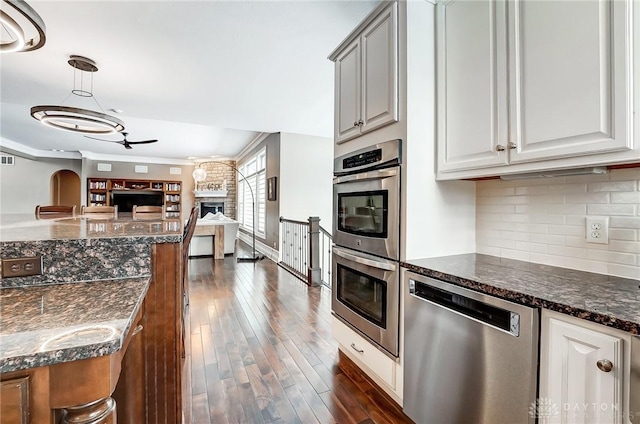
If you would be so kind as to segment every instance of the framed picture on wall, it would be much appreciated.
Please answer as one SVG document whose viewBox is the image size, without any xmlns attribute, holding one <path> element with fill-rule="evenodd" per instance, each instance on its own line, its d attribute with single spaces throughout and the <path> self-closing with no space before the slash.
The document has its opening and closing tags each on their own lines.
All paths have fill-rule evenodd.
<svg viewBox="0 0 640 424">
<path fill-rule="evenodd" d="M 272 201 L 278 200 L 277 199 L 277 177 L 274 176 L 267 179 L 267 200 Z"/>
</svg>

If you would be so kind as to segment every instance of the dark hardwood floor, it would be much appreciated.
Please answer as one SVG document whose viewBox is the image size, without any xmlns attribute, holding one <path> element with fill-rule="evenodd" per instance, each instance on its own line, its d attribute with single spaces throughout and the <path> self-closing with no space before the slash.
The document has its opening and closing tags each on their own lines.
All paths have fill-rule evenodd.
<svg viewBox="0 0 640 424">
<path fill-rule="evenodd" d="M 330 292 L 327 288 L 309 287 L 268 259 L 255 263 L 237 263 L 234 257 L 228 256 L 223 260 L 214 261 L 210 258 L 193 259 L 189 261 L 190 304 L 188 310 L 183 400 L 186 423 L 349 423 L 353 424 L 392 423 L 410 423 L 397 406 L 380 393 L 351 363 L 342 361 L 344 370 L 338 367 L 338 348 L 331 335 Z M 237 254 L 244 255 L 244 245 L 240 244 Z"/>
</svg>

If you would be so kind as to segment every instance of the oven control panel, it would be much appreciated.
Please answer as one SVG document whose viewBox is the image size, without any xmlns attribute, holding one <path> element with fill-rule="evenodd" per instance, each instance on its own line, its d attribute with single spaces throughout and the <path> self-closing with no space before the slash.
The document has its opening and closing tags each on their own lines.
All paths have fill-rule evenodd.
<svg viewBox="0 0 640 424">
<path fill-rule="evenodd" d="M 382 149 L 376 149 L 348 157 L 343 160 L 343 169 L 349 169 L 363 166 L 364 165 L 376 164 L 382 160 Z"/>
<path fill-rule="evenodd" d="M 397 166 L 401 164 L 401 140 L 397 139 L 384 142 L 358 150 L 334 159 L 334 175 L 339 176 L 358 173 L 376 169 L 380 169 L 388 167 Z"/>
</svg>

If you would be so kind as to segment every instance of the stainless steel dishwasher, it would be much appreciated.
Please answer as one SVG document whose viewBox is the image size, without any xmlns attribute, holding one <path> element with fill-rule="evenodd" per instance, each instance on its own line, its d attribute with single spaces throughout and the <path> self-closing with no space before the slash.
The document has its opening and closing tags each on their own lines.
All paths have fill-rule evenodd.
<svg viewBox="0 0 640 424">
<path fill-rule="evenodd" d="M 426 277 L 414 278 L 408 272 L 404 279 L 404 389 L 403 408 L 405 413 L 418 424 L 486 423 L 491 424 L 534 423 L 529 408 L 536 399 L 537 385 L 539 322 L 537 310 L 476 292 L 438 280 Z"/>
</svg>

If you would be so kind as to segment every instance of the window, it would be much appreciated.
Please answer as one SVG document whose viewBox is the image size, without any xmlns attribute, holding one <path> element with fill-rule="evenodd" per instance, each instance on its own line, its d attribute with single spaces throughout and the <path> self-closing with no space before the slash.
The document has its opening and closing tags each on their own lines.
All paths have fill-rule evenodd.
<svg viewBox="0 0 640 424">
<path fill-rule="evenodd" d="M 242 228 L 251 231 L 253 228 L 253 220 L 252 205 L 255 200 L 255 234 L 265 238 L 266 212 L 266 149 L 263 149 L 258 153 L 237 167 L 239 171 L 238 178 L 238 220 Z M 256 198 L 252 200 L 252 192 Z M 244 179 L 240 174 L 244 175 Z"/>
</svg>

